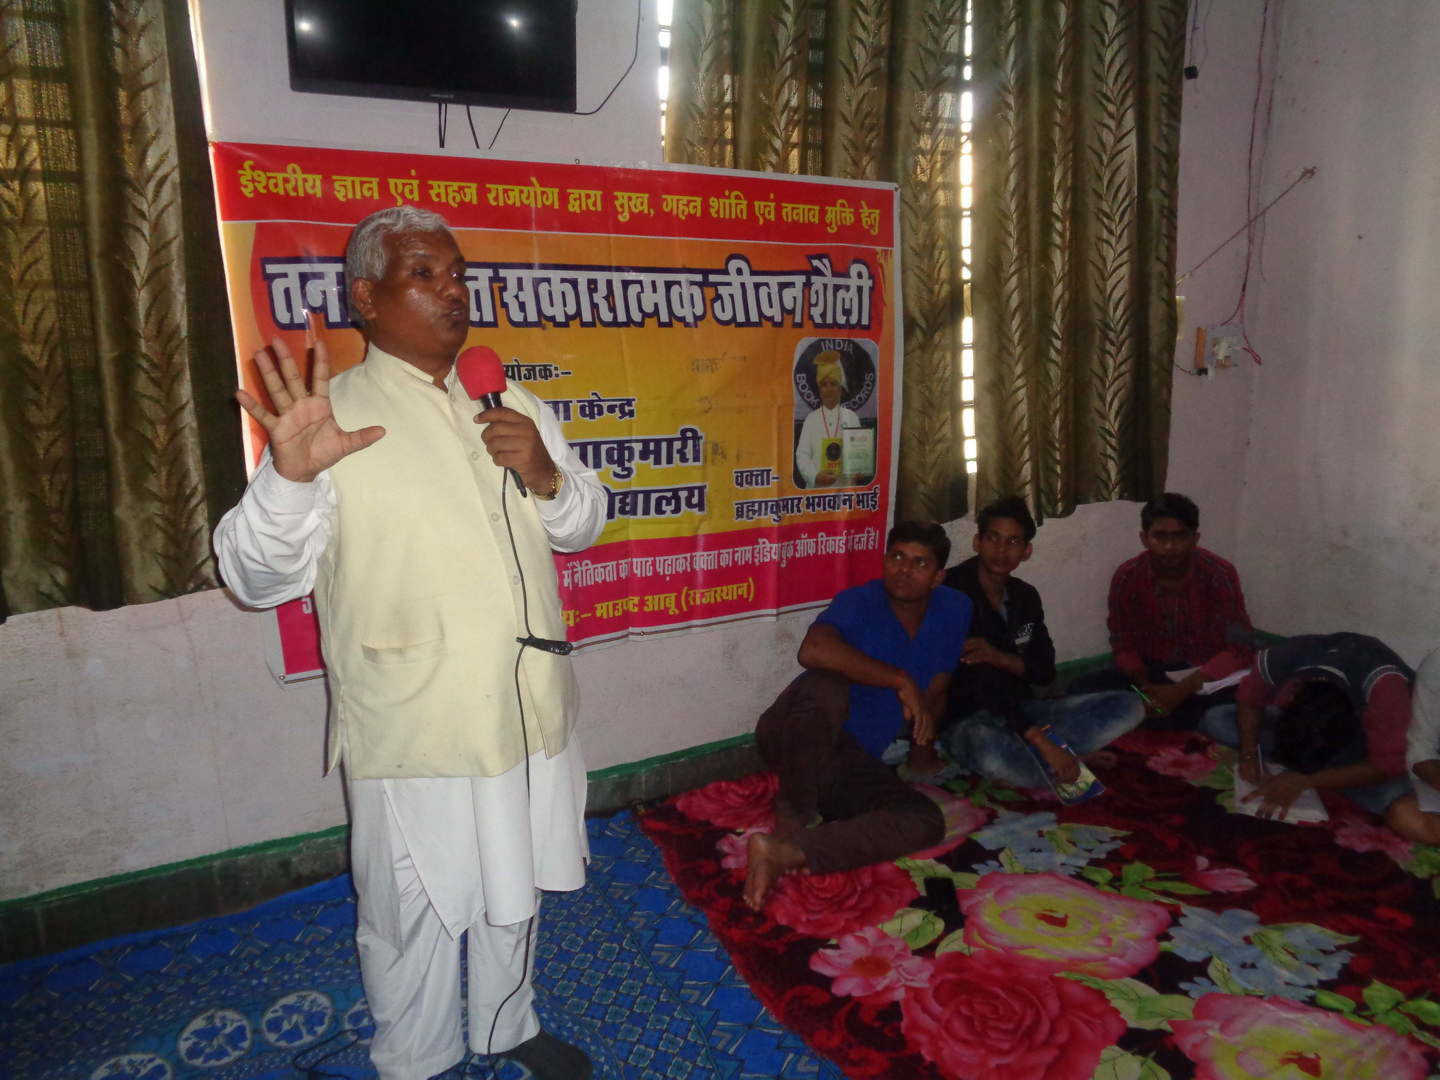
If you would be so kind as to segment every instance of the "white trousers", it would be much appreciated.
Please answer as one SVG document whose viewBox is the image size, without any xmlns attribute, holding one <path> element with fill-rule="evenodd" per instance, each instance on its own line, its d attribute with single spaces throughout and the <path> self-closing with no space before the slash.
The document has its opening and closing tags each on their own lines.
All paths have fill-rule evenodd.
<svg viewBox="0 0 1440 1080">
<path fill-rule="evenodd" d="M 582 886 L 587 849 L 583 819 L 585 767 L 573 742 L 553 760 L 539 753 L 500 777 L 346 781 L 352 829 L 352 872 L 359 897 L 357 941 L 364 987 L 376 1030 L 370 1056 L 382 1080 L 426 1080 L 464 1059 L 466 1040 L 461 1029 L 460 940 L 468 940 L 468 1046 L 477 1053 L 502 1053 L 539 1033 L 531 986 L 536 932 L 529 914 L 538 911 L 539 889 L 574 889 Z"/>
<path fill-rule="evenodd" d="M 402 951 L 398 951 L 361 917 L 357 938 L 362 977 L 376 1029 L 369 1054 L 381 1080 L 426 1080 L 465 1059 L 467 1049 L 461 1026 L 460 942 L 452 936 L 429 901 L 408 854 L 398 857 L 395 872 L 401 891 Z M 536 1035 L 540 1029 L 533 1005 L 534 919 L 496 928 L 481 918 L 466 932 L 468 973 L 468 1046 L 481 1053 L 505 1051 Z"/>
</svg>

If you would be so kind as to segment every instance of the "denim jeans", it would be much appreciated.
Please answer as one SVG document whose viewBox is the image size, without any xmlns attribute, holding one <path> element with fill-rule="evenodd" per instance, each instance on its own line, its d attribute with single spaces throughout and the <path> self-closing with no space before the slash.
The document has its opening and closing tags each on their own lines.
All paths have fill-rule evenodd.
<svg viewBox="0 0 1440 1080">
<path fill-rule="evenodd" d="M 1050 726 L 1052 737 L 1066 744 L 1077 756 L 1093 752 L 1140 725 L 1144 718 L 1144 702 L 1131 691 L 1111 691 L 1023 702 L 1022 713 L 1029 726 Z M 1043 788 L 1049 783 L 1034 750 L 998 715 L 984 710 L 959 718 L 941 734 L 940 741 L 947 754 L 960 768 L 1020 788 Z"/>
<path fill-rule="evenodd" d="M 1403 774 L 1372 785 L 1342 789 L 1342 793 L 1363 808 L 1377 815 L 1383 815 L 1391 803 L 1413 790 L 1408 775 Z M 1238 718 L 1233 710 L 1226 716 L 1206 714 L 1198 730 L 1224 746 L 1239 748 Z M 1274 738 L 1268 724 L 1263 724 L 1257 741 L 1262 758 L 1268 765 L 1274 746 Z M 1355 755 L 1347 755 L 1341 752 L 1325 764 L 1327 768 L 1356 764 Z"/>
<path fill-rule="evenodd" d="M 1180 731 L 1199 730 L 1205 722 L 1222 722 L 1226 716 L 1233 719 L 1235 711 L 1235 687 L 1230 687 L 1211 695 L 1192 695 L 1172 713 L 1152 716 L 1145 720 L 1146 729 L 1157 731 Z M 1132 679 L 1113 667 L 1090 672 L 1068 683 L 1067 693 L 1072 696 L 1103 691 L 1132 690 Z M 1163 665 L 1150 665 L 1146 677 L 1148 681 L 1162 685 L 1170 681 Z"/>
</svg>

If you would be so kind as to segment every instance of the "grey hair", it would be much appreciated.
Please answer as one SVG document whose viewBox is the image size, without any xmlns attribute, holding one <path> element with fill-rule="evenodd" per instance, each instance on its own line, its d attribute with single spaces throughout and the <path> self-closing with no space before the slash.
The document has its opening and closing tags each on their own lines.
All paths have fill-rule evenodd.
<svg viewBox="0 0 1440 1080">
<path fill-rule="evenodd" d="M 437 213 L 408 205 L 401 205 L 376 211 L 362 220 L 353 231 L 346 246 L 345 271 L 347 286 L 352 287 L 357 279 L 379 280 L 384 277 L 387 261 L 384 240 L 387 236 L 409 232 L 449 232 L 448 223 Z M 363 320 L 352 310 L 351 317 L 358 324 L 363 324 Z"/>
</svg>

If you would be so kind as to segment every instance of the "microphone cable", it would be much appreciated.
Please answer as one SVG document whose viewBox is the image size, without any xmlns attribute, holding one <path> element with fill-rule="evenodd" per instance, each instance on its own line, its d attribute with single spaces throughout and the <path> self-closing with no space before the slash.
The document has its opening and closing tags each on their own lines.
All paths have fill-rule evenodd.
<svg viewBox="0 0 1440 1080">
<path fill-rule="evenodd" d="M 512 470 L 505 468 L 502 472 L 501 499 L 507 533 L 519 579 L 522 601 L 522 620 L 525 636 L 516 640 L 520 647 L 517 651 L 513 672 L 516 700 L 520 715 L 520 728 L 524 753 L 527 806 L 527 826 L 530 822 L 530 809 L 533 804 L 533 791 L 530 767 L 530 753 L 520 678 L 521 666 L 525 649 L 538 647 L 533 643 L 544 640 L 535 636 L 529 620 L 528 588 L 510 517 L 508 495 Z M 516 985 L 495 1008 L 486 1044 L 486 1055 L 491 1075 L 496 1076 L 493 1047 L 493 1040 L 502 1010 L 522 989 L 529 977 L 529 968 L 536 915 L 532 914 L 527 920 L 521 975 Z M 532 882 L 537 915 L 539 904 L 539 891 Z M 532 876 L 534 871 L 533 859 L 534 839 L 532 834 Z M 560 656 L 569 654 L 567 648 Z"/>
<path fill-rule="evenodd" d="M 342 1028 L 319 1042 L 296 1053 L 291 1060 L 291 1066 L 302 1072 L 307 1080 L 348 1080 L 350 1074 L 346 1072 L 339 1072 L 324 1068 L 325 1064 L 359 1043 L 361 1038 L 358 1032 L 351 1028 Z M 348 1035 L 348 1040 L 327 1050 L 328 1045 Z M 322 1051 L 326 1051 L 312 1061 L 302 1060 Z"/>
</svg>

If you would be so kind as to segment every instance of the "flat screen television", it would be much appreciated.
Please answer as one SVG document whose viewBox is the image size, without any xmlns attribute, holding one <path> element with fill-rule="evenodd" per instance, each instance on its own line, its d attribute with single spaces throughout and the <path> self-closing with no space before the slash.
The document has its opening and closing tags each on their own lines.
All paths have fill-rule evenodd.
<svg viewBox="0 0 1440 1080">
<path fill-rule="evenodd" d="M 576 111 L 576 0 L 285 0 L 291 89 L 298 91 L 564 112 Z"/>
</svg>

